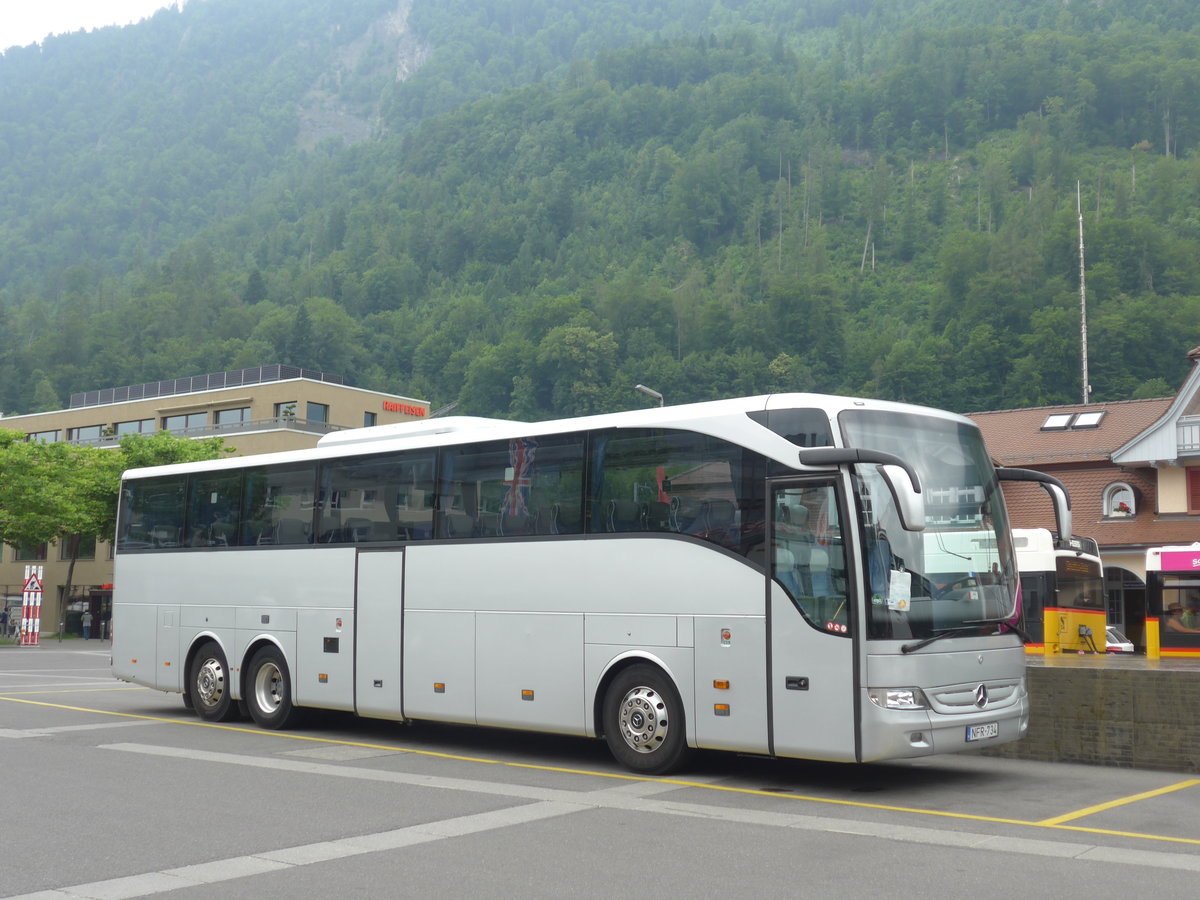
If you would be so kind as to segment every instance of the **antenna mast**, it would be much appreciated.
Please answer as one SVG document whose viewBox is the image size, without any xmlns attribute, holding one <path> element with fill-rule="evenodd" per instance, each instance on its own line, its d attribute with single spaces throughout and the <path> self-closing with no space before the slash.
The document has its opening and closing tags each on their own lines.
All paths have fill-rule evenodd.
<svg viewBox="0 0 1200 900">
<path fill-rule="evenodd" d="M 1079 237 L 1079 270 L 1080 292 L 1080 324 L 1081 346 L 1081 376 L 1082 404 L 1088 404 L 1091 391 L 1088 369 L 1088 348 L 1084 244 L 1083 218 L 1081 204 L 1080 182 L 1077 180 L 1077 206 Z"/>
</svg>

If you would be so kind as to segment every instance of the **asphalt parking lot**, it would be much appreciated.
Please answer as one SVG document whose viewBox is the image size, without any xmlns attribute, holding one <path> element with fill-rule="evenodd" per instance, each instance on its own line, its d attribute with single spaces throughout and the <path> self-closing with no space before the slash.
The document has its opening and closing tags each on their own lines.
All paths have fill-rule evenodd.
<svg viewBox="0 0 1200 900">
<path fill-rule="evenodd" d="M 0 740 L 7 772 L 0 896 L 124 898 L 168 894 L 184 897 L 407 896 L 553 897 L 584 890 L 594 896 L 664 893 L 714 897 L 754 891 L 786 896 L 857 897 L 866 891 L 914 889 L 933 896 L 992 896 L 1051 889 L 1060 897 L 1127 896 L 1153 879 L 1154 889 L 1193 892 L 1200 869 L 1200 780 L 1174 773 L 990 758 L 973 754 L 859 766 L 701 754 L 687 771 L 669 778 L 638 778 L 617 767 L 600 741 L 428 724 L 406 726 L 330 714 L 316 715 L 294 732 L 265 732 L 250 723 L 206 724 L 184 710 L 179 697 L 113 681 L 101 642 L 64 641 L 33 648 L 0 647 Z"/>
</svg>

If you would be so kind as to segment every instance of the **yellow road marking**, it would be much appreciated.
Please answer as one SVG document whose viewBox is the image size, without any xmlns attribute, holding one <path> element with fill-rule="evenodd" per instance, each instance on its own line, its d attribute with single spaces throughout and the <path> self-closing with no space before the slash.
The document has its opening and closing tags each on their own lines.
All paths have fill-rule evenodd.
<svg viewBox="0 0 1200 900">
<path fill-rule="evenodd" d="M 1171 785 L 1127 797 L 1116 799 L 1042 821 L 1036 824 L 1048 826 L 1057 825 L 1100 812 L 1196 786 L 1200 784 L 1200 779 L 1191 779 Z"/>
<path fill-rule="evenodd" d="M 84 693 L 107 692 L 117 692 L 137 690 L 143 689 L 134 685 L 124 687 L 86 688 L 47 689 L 24 691 L 6 691 L 0 699 L 7 699 L 14 697 L 28 695 L 38 695 L 62 693 Z"/>
<path fill-rule="evenodd" d="M 1190 780 L 1040 821 L 1031 821 L 820 797 L 673 779 L 508 761 L 390 745 L 336 739 L 187 719 L 96 709 L 20 698 L 9 693 L 0 696 L 0 701 L 124 718 L 222 730 L 263 737 L 410 754 L 424 757 L 494 766 L 626 781 L 661 783 L 702 790 L 839 806 L 1043 829 L 1068 831 L 1151 841 L 1200 846 L 1200 839 L 1175 837 L 1064 824 L 1083 816 L 1200 784 L 1200 780 Z"/>
</svg>

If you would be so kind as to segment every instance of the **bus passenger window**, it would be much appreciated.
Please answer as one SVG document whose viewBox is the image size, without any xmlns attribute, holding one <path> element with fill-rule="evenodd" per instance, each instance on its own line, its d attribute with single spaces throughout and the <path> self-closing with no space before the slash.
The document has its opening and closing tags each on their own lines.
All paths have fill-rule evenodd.
<svg viewBox="0 0 1200 900">
<path fill-rule="evenodd" d="M 320 472 L 319 511 L 317 530 L 318 541 L 324 543 L 367 543 L 425 539 L 432 536 L 434 452 L 426 451 L 380 454 L 343 459 L 323 465 Z"/>
<path fill-rule="evenodd" d="M 443 451 L 442 481 L 439 487 L 441 517 L 440 536 L 447 538 L 479 537 L 488 538 L 510 538 L 546 534 L 580 533 L 583 489 L 584 436 L 571 434 L 531 438 L 516 438 L 452 448 Z"/>
<path fill-rule="evenodd" d="M 239 541 L 239 521 L 242 481 L 240 471 L 229 474 L 216 474 L 208 476 L 193 476 L 189 486 L 187 544 L 192 547 L 229 546 L 237 545 Z"/>
<path fill-rule="evenodd" d="M 742 545 L 754 542 L 761 547 L 763 518 L 761 492 L 755 497 L 753 484 L 761 483 L 763 475 L 752 454 L 722 440 L 695 433 L 661 429 L 623 430 L 614 434 L 597 436 L 592 531 L 625 532 L 669 532 L 690 535 L 742 552 Z"/>
<path fill-rule="evenodd" d="M 117 531 L 117 549 L 121 552 L 179 547 L 183 533 L 186 477 L 180 475 L 161 478 L 127 480 L 124 485 Z"/>
<path fill-rule="evenodd" d="M 315 468 L 311 465 L 291 465 L 247 470 L 245 474 L 241 540 L 244 546 L 262 545 L 303 544 L 312 543 L 312 521 L 314 502 Z"/>
</svg>

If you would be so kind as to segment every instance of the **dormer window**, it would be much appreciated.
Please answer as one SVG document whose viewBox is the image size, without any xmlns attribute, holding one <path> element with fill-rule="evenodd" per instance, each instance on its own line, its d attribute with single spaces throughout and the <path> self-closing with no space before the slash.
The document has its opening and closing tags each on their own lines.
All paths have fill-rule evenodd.
<svg viewBox="0 0 1200 900">
<path fill-rule="evenodd" d="M 1103 500 L 1103 514 L 1109 518 L 1128 518 L 1136 515 L 1136 492 L 1126 483 L 1115 483 L 1108 486 L 1105 490 Z"/>
<path fill-rule="evenodd" d="M 1105 410 L 1096 410 L 1076 413 L 1053 413 L 1049 414 L 1041 427 L 1040 431 L 1055 431 L 1082 430 L 1098 428 L 1105 414 Z"/>
</svg>

